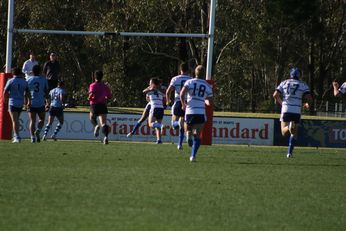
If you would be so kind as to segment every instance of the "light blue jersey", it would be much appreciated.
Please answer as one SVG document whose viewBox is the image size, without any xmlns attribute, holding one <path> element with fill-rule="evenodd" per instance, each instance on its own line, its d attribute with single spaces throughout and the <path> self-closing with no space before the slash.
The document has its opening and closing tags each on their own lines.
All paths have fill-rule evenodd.
<svg viewBox="0 0 346 231">
<path fill-rule="evenodd" d="M 338 89 L 340 93 L 345 94 L 346 94 L 346 82 L 344 83 L 343 83 L 341 87 Z"/>
<path fill-rule="evenodd" d="M 58 87 L 53 89 L 52 89 L 49 94 L 50 98 L 51 98 L 51 102 L 50 106 L 53 107 L 59 108 L 63 107 L 63 102 L 61 100 L 61 95 L 65 95 L 66 93 L 65 94 L 65 89 Z"/>
<path fill-rule="evenodd" d="M 22 108 L 24 103 L 24 98 L 25 92 L 29 92 L 28 85 L 28 84 L 24 78 L 18 77 L 15 76 L 7 81 L 7 82 L 4 89 L 9 95 L 9 106 L 17 107 L 18 108 Z"/>
<path fill-rule="evenodd" d="M 45 97 L 46 93 L 48 90 L 48 84 L 46 79 L 42 77 L 38 76 L 32 76 L 27 79 L 28 84 L 31 95 L 31 106 L 36 108 L 45 106 Z"/>
</svg>

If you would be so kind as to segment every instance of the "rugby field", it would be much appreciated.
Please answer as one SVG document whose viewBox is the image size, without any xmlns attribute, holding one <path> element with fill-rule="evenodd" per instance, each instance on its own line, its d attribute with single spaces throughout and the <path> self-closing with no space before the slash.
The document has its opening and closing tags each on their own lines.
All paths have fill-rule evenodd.
<svg viewBox="0 0 346 231">
<path fill-rule="evenodd" d="M 129 143 L 111 142 L 107 146 L 95 141 L 49 141 L 32 145 L 27 139 L 20 144 L 12 144 L 7 141 L 0 141 L 0 230 L 72 230 L 103 230 L 224 230 L 343 230 L 346 226 L 346 149 L 334 149 L 296 148 L 294 158 L 286 159 L 286 147 L 230 146 L 201 146 L 196 163 L 189 163 L 189 150 L 185 145 L 183 151 L 178 151 L 173 144 L 156 145 L 147 143 Z"/>
</svg>

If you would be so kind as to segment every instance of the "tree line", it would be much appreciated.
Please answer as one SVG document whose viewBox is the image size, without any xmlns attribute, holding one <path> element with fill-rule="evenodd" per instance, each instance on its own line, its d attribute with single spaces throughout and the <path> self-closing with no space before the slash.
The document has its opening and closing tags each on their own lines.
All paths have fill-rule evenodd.
<svg viewBox="0 0 346 231">
<path fill-rule="evenodd" d="M 278 83 L 288 77 L 289 67 L 299 67 L 303 74 L 302 78 L 311 87 L 315 102 L 310 110 L 312 114 L 317 110 L 323 110 L 323 102 L 328 101 L 334 102 L 338 100 L 332 97 L 331 83 L 335 78 L 340 82 L 346 81 L 346 61 L 345 42 L 346 20 L 346 2 L 342 0 L 312 0 L 308 1 L 294 0 L 218 0 L 216 12 L 213 78 L 215 82 L 215 96 L 216 110 L 236 111 L 268 112 L 277 110 L 271 96 Z M 115 106 L 140 107 L 146 103 L 141 90 L 146 87 L 151 77 L 158 77 L 168 86 L 170 78 L 177 74 L 178 65 L 182 62 L 187 62 L 192 69 L 198 64 L 206 65 L 207 40 L 196 38 L 166 38 L 109 36 L 105 37 L 15 33 L 13 47 L 13 65 L 21 66 L 28 57 L 30 49 L 36 52 L 41 65 L 47 60 L 49 53 L 53 51 L 58 54 L 61 67 L 61 79 L 65 80 L 70 97 L 74 97 L 79 105 L 86 105 L 87 86 L 92 82 L 91 74 L 96 68 L 105 71 L 106 81 L 110 83 L 115 99 L 111 104 Z M 185 33 L 208 33 L 209 9 L 210 0 L 105 0 L 101 1 L 91 0 L 53 0 L 49 1 L 31 0 L 15 0 L 15 9 L 14 28 L 70 30 L 91 31 L 111 31 Z M 1 16 L 0 63 L 3 67 L 5 63 L 7 14 L 7 1 L 0 1 Z"/>
</svg>

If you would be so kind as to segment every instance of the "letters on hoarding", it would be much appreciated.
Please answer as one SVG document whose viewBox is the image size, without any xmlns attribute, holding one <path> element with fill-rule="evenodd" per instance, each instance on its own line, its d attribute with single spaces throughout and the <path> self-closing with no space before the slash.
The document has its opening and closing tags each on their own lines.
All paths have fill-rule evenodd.
<svg viewBox="0 0 346 231">
<path fill-rule="evenodd" d="M 214 117 L 213 122 L 212 135 L 214 144 L 242 144 L 265 145 L 273 145 L 273 119 L 244 118 Z M 109 136 L 110 140 L 131 141 L 148 141 L 153 142 L 155 141 L 154 130 L 148 126 L 147 122 L 144 122 L 138 130 L 135 135 L 129 138 L 126 135 L 132 130 L 140 115 L 128 114 L 108 114 L 108 121 L 111 127 L 110 135 Z M 58 138 L 65 139 L 95 139 L 93 136 L 93 128 L 89 120 L 89 113 L 81 113 L 65 112 L 65 120 L 62 128 L 58 135 Z M 171 129 L 171 116 L 166 115 L 163 120 L 164 127 L 162 131 L 163 142 L 177 142 L 178 130 Z M 29 138 L 29 122 L 27 113 L 22 113 L 20 119 L 20 132 L 23 138 Z M 53 132 L 57 121 L 55 121 L 52 126 L 50 132 Z"/>
</svg>

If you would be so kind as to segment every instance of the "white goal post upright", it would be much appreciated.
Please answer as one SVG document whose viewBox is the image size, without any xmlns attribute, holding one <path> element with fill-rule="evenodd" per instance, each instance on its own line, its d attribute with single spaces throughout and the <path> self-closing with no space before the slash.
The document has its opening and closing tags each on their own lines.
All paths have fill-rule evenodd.
<svg viewBox="0 0 346 231">
<path fill-rule="evenodd" d="M 209 34 L 194 34 L 172 33 L 153 33 L 131 32 L 101 32 L 79 31 L 50 30 L 22 29 L 14 29 L 13 23 L 14 17 L 14 0 L 8 0 L 8 15 L 7 36 L 6 59 L 6 66 L 4 77 L 6 74 L 10 75 L 12 63 L 12 49 L 13 33 L 39 33 L 50 34 L 73 35 L 83 35 L 106 36 L 124 36 L 157 37 L 185 37 L 204 38 L 208 38 L 208 49 L 207 56 L 206 75 L 206 79 L 210 84 L 214 85 L 212 78 L 213 55 L 214 41 L 215 14 L 216 10 L 216 0 L 210 0 L 209 27 Z M 205 129 L 202 135 L 202 143 L 207 144 L 211 144 L 211 131 L 213 112 L 213 108 L 207 107 L 207 116 L 208 121 Z M 1 125 L 5 122 L 1 120 L 0 127 L 0 139 L 2 139 L 1 134 Z M 2 105 L 1 101 L 0 105 Z"/>
</svg>

